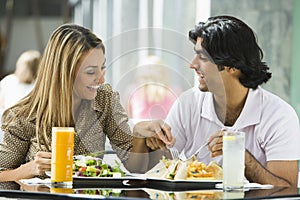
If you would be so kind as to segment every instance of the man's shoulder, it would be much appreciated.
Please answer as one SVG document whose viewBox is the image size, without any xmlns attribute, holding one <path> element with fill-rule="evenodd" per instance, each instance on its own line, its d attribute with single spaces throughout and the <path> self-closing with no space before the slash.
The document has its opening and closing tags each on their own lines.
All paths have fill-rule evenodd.
<svg viewBox="0 0 300 200">
<path fill-rule="evenodd" d="M 172 107 L 173 107 L 174 110 L 175 108 L 179 111 L 180 110 L 181 112 L 188 113 L 192 111 L 195 111 L 200 112 L 205 98 L 207 96 L 212 94 L 208 92 L 201 92 L 198 87 L 194 87 L 192 88 L 191 88 L 182 93 L 177 99 L 175 103 Z"/>
<path fill-rule="evenodd" d="M 274 104 L 274 103 L 278 105 L 286 106 L 290 107 L 290 104 L 274 93 L 265 89 L 261 88 L 258 89 L 262 92 L 261 93 L 264 101 L 266 103 Z"/>
<path fill-rule="evenodd" d="M 263 108 L 264 107 L 268 109 L 273 111 L 273 114 L 277 113 L 281 113 L 281 115 L 286 115 L 295 114 L 295 111 L 293 107 L 287 102 L 277 95 L 265 89 L 261 88 L 259 88 L 260 91 L 262 95 Z"/>
<path fill-rule="evenodd" d="M 209 93 L 205 92 L 201 92 L 198 87 L 193 87 L 183 92 L 179 97 L 181 100 L 191 101 L 193 99 L 197 99 L 198 102 L 202 97 L 202 99 Z"/>
</svg>

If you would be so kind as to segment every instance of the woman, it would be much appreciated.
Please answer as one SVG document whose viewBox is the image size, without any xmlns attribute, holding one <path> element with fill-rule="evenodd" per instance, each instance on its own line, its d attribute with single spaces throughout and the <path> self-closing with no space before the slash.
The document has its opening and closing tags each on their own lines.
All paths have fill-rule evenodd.
<svg viewBox="0 0 300 200">
<path fill-rule="evenodd" d="M 143 123 L 135 129 L 132 135 L 127 123 L 128 119 L 126 114 L 119 101 L 118 93 L 114 92 L 110 86 L 104 83 L 105 67 L 105 48 L 101 40 L 88 30 L 80 26 L 67 24 L 60 27 L 53 33 L 48 43 L 43 56 L 40 69 L 35 86 L 32 92 L 16 105 L 5 112 L 2 119 L 4 135 L 3 142 L 0 146 L 0 181 L 12 181 L 42 175 L 51 168 L 51 127 L 75 127 L 75 141 L 74 154 L 77 155 L 104 151 L 105 145 L 105 135 L 109 138 L 113 148 L 128 170 L 138 172 L 145 171 L 148 164 L 147 157 L 142 154 L 149 151 L 144 137 L 134 137 L 133 135 L 152 135 L 153 130 L 159 130 L 163 126 L 162 122 L 151 124 Z M 170 136 L 168 127 L 164 126 L 166 133 Z"/>
</svg>

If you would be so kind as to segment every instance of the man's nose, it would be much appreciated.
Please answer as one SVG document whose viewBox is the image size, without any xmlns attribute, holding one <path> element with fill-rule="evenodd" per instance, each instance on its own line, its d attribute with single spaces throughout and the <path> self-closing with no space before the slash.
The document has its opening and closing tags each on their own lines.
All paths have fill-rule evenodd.
<svg viewBox="0 0 300 200">
<path fill-rule="evenodd" d="M 192 69 L 196 69 L 194 68 L 198 66 L 196 61 L 197 57 L 197 55 L 194 55 L 194 56 L 190 64 L 190 68 Z"/>
<path fill-rule="evenodd" d="M 190 66 L 190 68 L 196 70 L 194 71 L 200 72 L 200 66 L 197 64 L 191 63 Z"/>
</svg>

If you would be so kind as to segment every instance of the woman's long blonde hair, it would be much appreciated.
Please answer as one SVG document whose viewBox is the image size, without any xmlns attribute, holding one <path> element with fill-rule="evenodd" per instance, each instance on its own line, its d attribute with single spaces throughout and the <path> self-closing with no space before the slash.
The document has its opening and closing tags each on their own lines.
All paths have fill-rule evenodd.
<svg viewBox="0 0 300 200">
<path fill-rule="evenodd" d="M 94 48 L 101 48 L 105 54 L 105 48 L 101 40 L 89 30 L 83 27 L 73 24 L 66 24 L 57 28 L 50 37 L 40 64 L 40 69 L 37 77 L 36 84 L 32 92 L 13 107 L 18 107 L 17 112 L 11 119 L 9 116 L 9 112 L 7 110 L 3 115 L 3 122 L 7 117 L 7 124 L 11 123 L 18 118 L 23 116 L 27 116 L 27 120 L 31 120 L 36 122 L 36 136 L 39 145 L 44 144 L 47 149 L 50 150 L 49 131 L 50 133 L 53 126 L 64 127 L 75 126 L 72 111 L 72 99 L 73 87 L 76 76 L 76 68 L 85 53 Z"/>
</svg>

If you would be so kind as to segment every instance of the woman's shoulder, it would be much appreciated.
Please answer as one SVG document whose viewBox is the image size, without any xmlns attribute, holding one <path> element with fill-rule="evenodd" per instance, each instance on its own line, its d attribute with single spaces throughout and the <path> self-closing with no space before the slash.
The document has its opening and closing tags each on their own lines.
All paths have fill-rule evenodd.
<svg viewBox="0 0 300 200">
<path fill-rule="evenodd" d="M 101 88 L 98 88 L 97 93 L 96 100 L 100 99 L 103 100 L 109 98 L 111 98 L 116 91 L 115 92 L 110 84 L 103 84 L 99 87 Z"/>
<path fill-rule="evenodd" d="M 96 108 L 102 108 L 112 104 L 113 101 L 115 101 L 115 99 L 119 99 L 119 93 L 117 91 L 113 90 L 112 86 L 109 84 L 102 84 L 100 88 L 97 90 L 97 94 L 95 100 L 95 104 Z"/>
<path fill-rule="evenodd" d="M 24 137 L 26 137 L 30 134 L 34 134 L 35 130 L 35 121 L 28 118 L 24 115 L 20 115 L 21 109 L 21 108 L 17 106 L 8 109 L 5 111 L 2 117 L 2 125 L 1 127 L 4 132 L 6 131 L 11 133 L 16 132 L 21 133 L 19 134 L 24 134 Z"/>
</svg>

